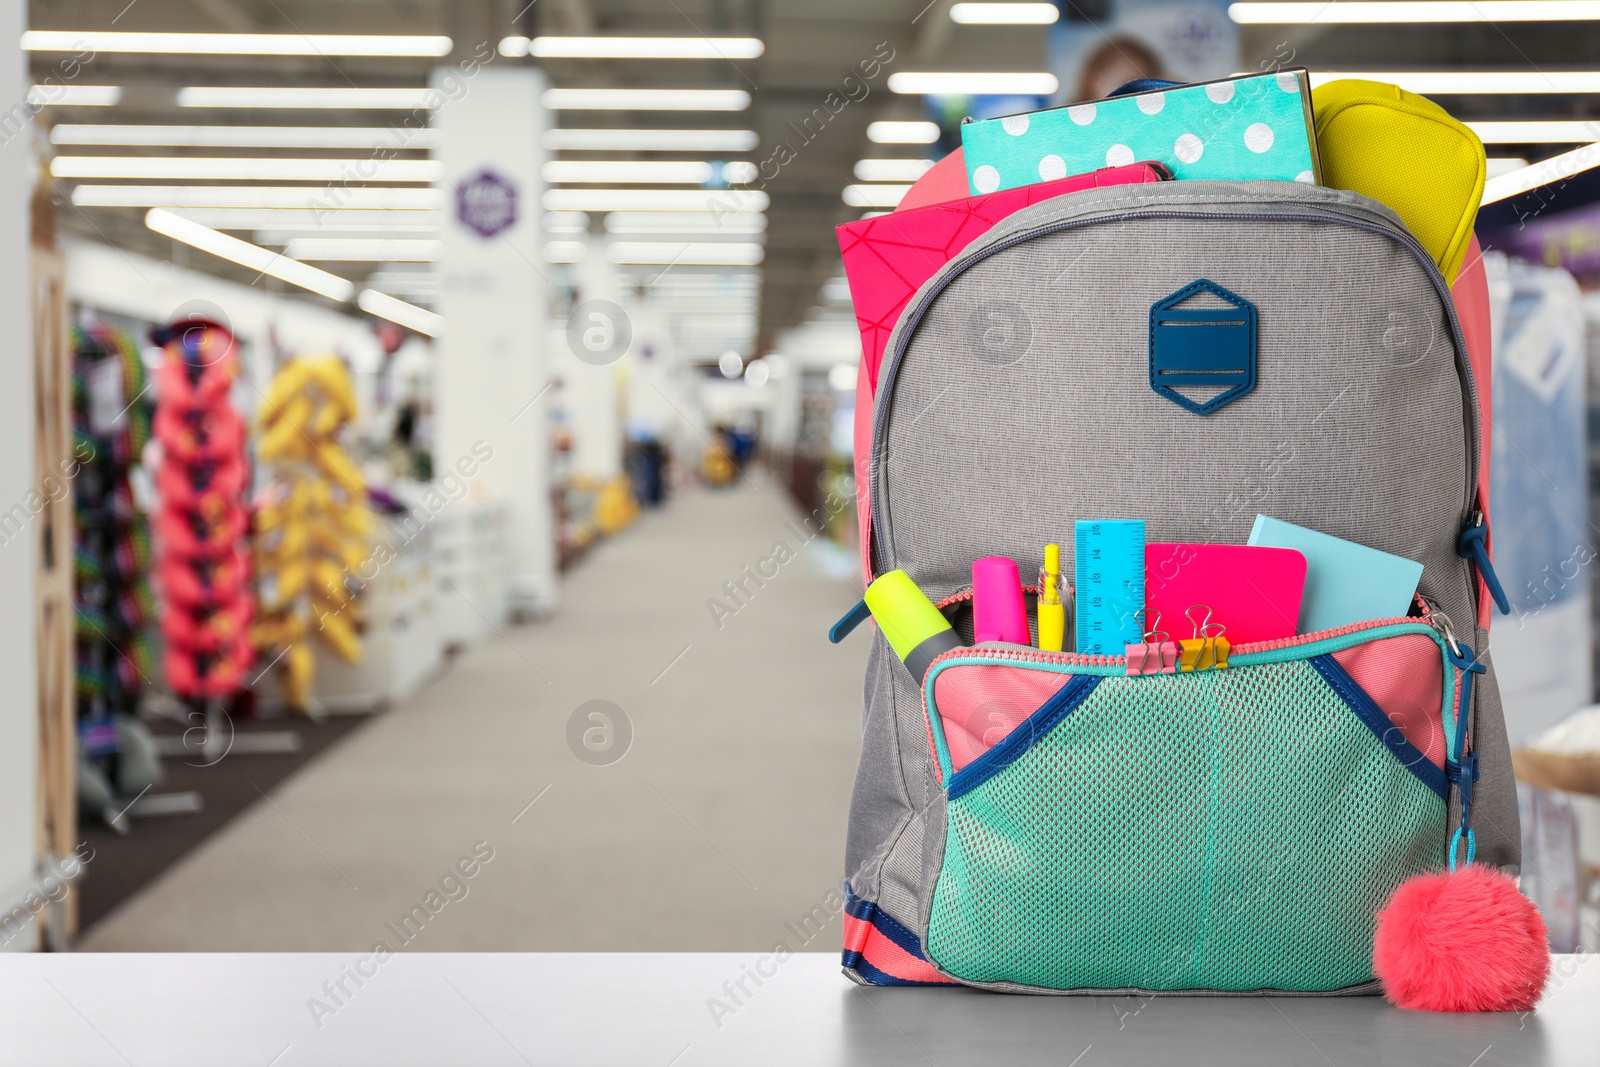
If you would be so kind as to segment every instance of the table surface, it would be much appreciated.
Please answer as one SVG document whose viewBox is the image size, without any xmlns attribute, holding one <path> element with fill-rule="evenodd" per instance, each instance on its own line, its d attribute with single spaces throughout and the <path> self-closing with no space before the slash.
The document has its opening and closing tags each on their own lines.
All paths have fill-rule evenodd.
<svg viewBox="0 0 1600 1067">
<path fill-rule="evenodd" d="M 1245 1065 L 1332 1067 L 1385 1064 L 1470 1066 L 1600 1065 L 1600 963 L 1592 956 L 1557 956 L 1546 998 L 1528 1015 L 1452 1015 L 1398 1011 L 1377 998 L 1101 998 L 1008 996 L 963 989 L 860 988 L 843 978 L 833 954 L 400 954 L 386 960 L 338 954 L 0 954 L 0 1065 L 7 1067 L 234 1067 L 469 1065 L 643 1065 L 647 1067 L 792 1064 L 930 1065 L 1017 1064 L 1088 1067 L 1118 1064 Z"/>
</svg>

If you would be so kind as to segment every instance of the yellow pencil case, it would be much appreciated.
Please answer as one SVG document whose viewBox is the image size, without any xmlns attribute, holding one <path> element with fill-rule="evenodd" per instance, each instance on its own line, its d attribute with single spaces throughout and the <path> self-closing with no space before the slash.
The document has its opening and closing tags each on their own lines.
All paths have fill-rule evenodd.
<svg viewBox="0 0 1600 1067">
<path fill-rule="evenodd" d="M 1343 78 L 1316 87 L 1312 93 L 1323 185 L 1360 192 L 1390 207 L 1432 255 L 1447 282 L 1453 283 L 1464 258 L 1483 193 L 1486 169 L 1485 151 L 1477 135 L 1431 100 L 1385 83 Z"/>
</svg>

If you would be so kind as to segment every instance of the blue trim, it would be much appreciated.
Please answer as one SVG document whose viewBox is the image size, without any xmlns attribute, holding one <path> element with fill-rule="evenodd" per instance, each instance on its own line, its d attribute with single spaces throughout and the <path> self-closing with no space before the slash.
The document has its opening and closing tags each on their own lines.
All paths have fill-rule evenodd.
<svg viewBox="0 0 1600 1067">
<path fill-rule="evenodd" d="M 1435 766 L 1424 754 L 1408 741 L 1390 718 L 1331 655 L 1319 655 L 1308 661 L 1357 717 L 1388 750 L 1395 759 L 1442 800 L 1448 799 L 1449 780 L 1444 770 Z"/>
<path fill-rule="evenodd" d="M 853 918 L 869 922 L 883 935 L 909 954 L 920 960 L 926 960 L 919 938 L 908 928 L 882 910 L 876 903 L 855 896 L 846 883 L 846 910 Z"/>
<path fill-rule="evenodd" d="M 1148 358 L 1149 385 L 1155 393 L 1198 415 L 1207 415 L 1253 391 L 1257 378 L 1257 313 L 1254 303 L 1203 277 L 1161 299 L 1150 306 Z M 1186 299 L 1205 291 L 1230 306 L 1226 309 L 1179 307 Z M 1202 403 L 1178 393 L 1174 386 L 1214 386 L 1221 390 Z"/>
<path fill-rule="evenodd" d="M 1479 515 L 1477 521 L 1463 530 L 1458 540 L 1457 549 L 1458 555 L 1472 562 L 1500 612 L 1505 615 L 1510 615 L 1511 607 L 1507 596 L 1492 564 L 1486 545 L 1489 528 Z"/>
<path fill-rule="evenodd" d="M 954 984 L 947 982 L 931 982 L 903 979 L 886 973 L 874 967 L 863 958 L 860 953 L 850 953 L 845 953 L 844 966 L 854 971 L 869 983 L 875 986 L 935 987 L 948 988 Z M 848 957 L 856 957 L 854 962 Z"/>
<path fill-rule="evenodd" d="M 948 800 L 955 800 L 981 785 L 1013 763 L 1083 703 L 1102 679 L 1097 675 L 1075 675 L 1048 700 L 997 744 L 951 777 L 947 784 Z"/>
</svg>

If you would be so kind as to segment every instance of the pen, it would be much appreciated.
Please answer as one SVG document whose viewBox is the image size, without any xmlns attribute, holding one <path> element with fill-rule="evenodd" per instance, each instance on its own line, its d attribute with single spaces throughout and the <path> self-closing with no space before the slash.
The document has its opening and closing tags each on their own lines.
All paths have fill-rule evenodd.
<svg viewBox="0 0 1600 1067">
<path fill-rule="evenodd" d="M 1061 589 L 1060 546 L 1054 543 L 1045 545 L 1044 564 L 1040 572 L 1040 588 L 1037 603 L 1037 619 L 1040 650 L 1060 651 L 1064 648 L 1065 609 L 1060 593 Z"/>
</svg>

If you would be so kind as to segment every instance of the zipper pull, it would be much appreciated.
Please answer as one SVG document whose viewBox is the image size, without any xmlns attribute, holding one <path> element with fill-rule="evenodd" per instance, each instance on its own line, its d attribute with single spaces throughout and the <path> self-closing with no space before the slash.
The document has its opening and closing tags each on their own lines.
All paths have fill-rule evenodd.
<svg viewBox="0 0 1600 1067">
<path fill-rule="evenodd" d="M 830 628 L 828 635 L 830 643 L 839 644 L 856 628 L 870 616 L 870 611 L 865 599 L 858 602 Z"/>
<path fill-rule="evenodd" d="M 1474 510 L 1472 523 L 1462 531 L 1457 544 L 1458 554 L 1472 562 L 1501 614 L 1509 615 L 1511 610 L 1508 598 L 1497 576 L 1486 547 L 1486 541 L 1489 530 L 1481 510 Z"/>
</svg>

